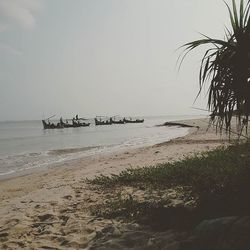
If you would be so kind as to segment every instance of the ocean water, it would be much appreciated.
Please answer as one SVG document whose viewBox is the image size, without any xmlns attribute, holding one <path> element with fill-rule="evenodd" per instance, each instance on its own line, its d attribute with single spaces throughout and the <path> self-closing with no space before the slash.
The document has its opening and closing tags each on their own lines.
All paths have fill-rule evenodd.
<svg viewBox="0 0 250 250">
<path fill-rule="evenodd" d="M 12 121 L 0 122 L 0 179 L 5 178 L 13 174 L 21 174 L 25 171 L 38 168 L 56 165 L 60 163 L 88 156 L 99 154 L 116 152 L 120 150 L 124 150 L 157 144 L 187 134 L 188 128 L 170 127 L 172 128 L 155 126 L 168 121 L 175 120 L 190 119 L 195 117 L 187 116 L 162 116 L 160 117 L 145 117 L 145 122 L 140 124 L 131 124 L 103 126 L 96 126 L 92 123 L 89 127 L 71 128 L 48 130 L 43 129 L 41 121 Z"/>
</svg>

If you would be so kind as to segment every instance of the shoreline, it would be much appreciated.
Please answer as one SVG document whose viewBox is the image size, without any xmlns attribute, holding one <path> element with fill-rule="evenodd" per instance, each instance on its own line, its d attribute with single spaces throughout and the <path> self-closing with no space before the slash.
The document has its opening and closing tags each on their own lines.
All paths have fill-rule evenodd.
<svg viewBox="0 0 250 250">
<path fill-rule="evenodd" d="M 61 148 L 51 149 L 45 152 L 31 153 L 25 153 L 14 155 L 12 156 L 14 157 L 33 154 L 38 155 L 47 155 L 49 157 L 57 157 L 50 159 L 38 159 L 37 162 L 33 162 L 33 159 L 31 159 L 31 167 L 28 161 L 19 168 L 11 168 L 8 172 L 4 173 L 0 173 L 0 181 L 27 175 L 41 171 L 47 170 L 53 168 L 63 167 L 65 165 L 71 164 L 72 166 L 77 165 L 77 161 L 78 162 L 84 161 L 84 159 L 89 159 L 97 157 L 108 157 L 114 154 L 122 154 L 127 151 L 132 152 L 141 149 L 151 147 L 155 145 L 160 143 L 164 143 L 173 139 L 187 135 L 189 132 L 189 128 L 182 130 L 182 126 L 173 126 L 178 129 L 173 133 L 176 133 L 180 135 L 170 135 L 172 130 L 169 130 L 167 136 L 170 139 L 164 138 L 158 139 L 151 141 L 153 142 L 147 141 L 142 144 L 143 145 L 137 144 L 126 145 L 126 142 L 116 144 L 104 145 L 101 146 L 99 145 L 94 146 Z M 164 125 L 156 125 L 153 127 L 164 127 Z M 179 128 L 179 133 L 176 132 Z M 40 160 L 43 161 L 39 163 Z"/>
<path fill-rule="evenodd" d="M 212 127 L 208 131 L 205 119 L 181 121 L 191 125 L 199 126 L 200 128 L 191 128 L 186 136 L 177 138 L 166 142 L 143 148 L 128 150 L 121 153 L 114 153 L 104 156 L 93 156 L 79 160 L 64 163 L 61 167 L 49 167 L 45 170 L 41 170 L 26 175 L 3 180 L 0 180 L 0 231 L 7 234 L 0 238 L 0 246 L 7 249 L 17 249 L 23 244 L 27 247 L 36 249 L 42 247 L 50 246 L 59 249 L 77 249 L 87 247 L 88 244 L 96 235 L 100 231 L 112 222 L 109 220 L 95 220 L 88 210 L 93 204 L 100 203 L 100 191 L 93 192 L 85 182 L 86 178 L 91 178 L 101 174 L 107 175 L 114 174 L 131 167 L 138 167 L 151 166 L 162 163 L 175 161 L 194 154 L 207 151 L 228 143 L 228 137 L 225 135 L 221 137 Z M 51 218 L 51 225 L 45 224 L 48 222 L 46 218 Z M 43 227 L 46 232 L 45 234 L 40 232 Z M 64 247 L 62 239 L 68 242 Z"/>
</svg>

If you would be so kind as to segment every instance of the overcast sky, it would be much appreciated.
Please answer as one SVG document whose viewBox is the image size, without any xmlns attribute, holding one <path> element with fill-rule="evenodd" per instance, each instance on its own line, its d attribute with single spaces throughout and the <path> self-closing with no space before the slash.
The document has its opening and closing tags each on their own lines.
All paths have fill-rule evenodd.
<svg viewBox="0 0 250 250">
<path fill-rule="evenodd" d="M 203 113 L 190 109 L 198 90 L 198 73 L 199 59 L 202 55 L 202 49 L 187 57 L 179 74 L 175 66 L 180 51 L 175 52 L 178 47 L 187 42 L 200 37 L 199 32 L 218 38 L 224 38 L 224 26 L 228 24 L 228 12 L 222 0 L 72 0 L 0 0 L 0 120 L 39 119 L 55 114 L 59 116 L 70 117 L 77 113 L 81 116 L 92 117 L 96 115 L 166 115 Z M 203 94 L 195 106 L 206 108 L 206 101 Z"/>
</svg>

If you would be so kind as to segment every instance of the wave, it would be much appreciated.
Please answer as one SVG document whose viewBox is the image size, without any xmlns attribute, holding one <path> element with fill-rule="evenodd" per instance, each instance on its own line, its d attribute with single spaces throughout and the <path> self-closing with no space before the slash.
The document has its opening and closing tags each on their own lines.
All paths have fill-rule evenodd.
<svg viewBox="0 0 250 250">
<path fill-rule="evenodd" d="M 58 149 L 50 150 L 48 153 L 48 155 L 60 155 L 76 153 L 84 152 L 90 150 L 94 149 L 98 149 L 102 147 L 100 146 L 89 146 L 89 147 L 73 148 Z"/>
</svg>

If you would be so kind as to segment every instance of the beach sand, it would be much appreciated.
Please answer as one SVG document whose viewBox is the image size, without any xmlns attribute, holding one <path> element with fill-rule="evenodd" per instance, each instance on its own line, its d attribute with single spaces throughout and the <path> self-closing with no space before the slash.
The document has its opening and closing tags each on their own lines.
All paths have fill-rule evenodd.
<svg viewBox="0 0 250 250">
<path fill-rule="evenodd" d="M 211 128 L 207 131 L 208 125 L 208 119 L 200 119 L 194 120 L 181 121 L 184 123 L 195 126 L 199 126 L 199 128 L 191 128 L 187 136 L 149 147 L 141 148 L 107 155 L 93 156 L 65 163 L 59 166 L 35 172 L 22 176 L 0 181 L 0 249 L 87 249 L 90 242 L 93 246 L 93 241 L 98 235 L 109 232 L 107 228 L 115 224 L 116 228 L 120 228 L 116 234 L 121 234 L 123 225 L 111 220 L 96 218 L 90 214 L 89 208 L 95 204 L 101 204 L 102 200 L 102 190 L 93 190 L 85 181 L 86 178 L 92 178 L 97 175 L 102 174 L 108 175 L 113 173 L 117 173 L 129 167 L 140 167 L 153 165 L 160 163 L 177 160 L 189 155 L 213 149 L 223 144 L 228 144 L 228 136 L 215 133 L 215 129 Z M 149 237 L 149 233 L 145 231 L 139 235 L 141 235 L 145 237 Z M 127 224 L 126 227 L 136 227 L 136 225 L 132 225 Z M 117 249 L 123 249 L 124 247 L 118 245 Z M 95 249 L 101 249 L 99 246 Z"/>
</svg>

